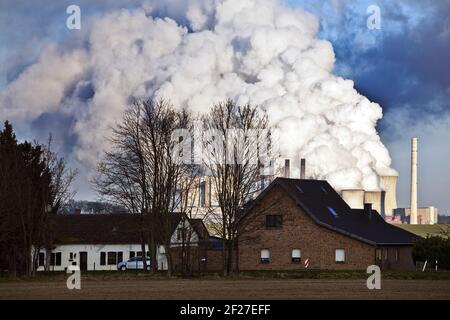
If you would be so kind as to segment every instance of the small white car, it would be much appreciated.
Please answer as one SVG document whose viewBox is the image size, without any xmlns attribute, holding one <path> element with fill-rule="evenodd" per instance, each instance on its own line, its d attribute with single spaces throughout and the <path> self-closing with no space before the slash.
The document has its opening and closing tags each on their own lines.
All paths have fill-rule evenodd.
<svg viewBox="0 0 450 320">
<path fill-rule="evenodd" d="M 117 269 L 120 270 L 127 270 L 140 269 L 144 269 L 143 257 L 134 257 L 132 258 L 131 258 L 127 261 L 123 261 L 119 263 L 118 262 Z M 150 257 L 146 257 L 147 269 L 148 270 L 152 269 L 151 268 L 150 261 Z"/>
</svg>

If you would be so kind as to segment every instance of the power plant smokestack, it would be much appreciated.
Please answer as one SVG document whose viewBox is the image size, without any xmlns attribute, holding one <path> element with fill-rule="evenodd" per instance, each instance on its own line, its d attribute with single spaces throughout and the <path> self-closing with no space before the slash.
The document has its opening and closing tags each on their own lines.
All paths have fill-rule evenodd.
<svg viewBox="0 0 450 320">
<path fill-rule="evenodd" d="M 301 161 L 300 166 L 300 179 L 305 179 L 306 165 L 306 160 L 303 158 L 301 158 L 300 163 Z"/>
<path fill-rule="evenodd" d="M 285 159 L 285 166 L 284 170 L 285 168 L 284 177 L 286 178 L 290 178 L 290 161 L 289 159 Z"/>
<path fill-rule="evenodd" d="M 411 200 L 410 207 L 410 224 L 417 224 L 417 162 L 418 142 L 418 138 L 412 138 L 411 143 L 411 193 L 410 202 Z"/>
</svg>

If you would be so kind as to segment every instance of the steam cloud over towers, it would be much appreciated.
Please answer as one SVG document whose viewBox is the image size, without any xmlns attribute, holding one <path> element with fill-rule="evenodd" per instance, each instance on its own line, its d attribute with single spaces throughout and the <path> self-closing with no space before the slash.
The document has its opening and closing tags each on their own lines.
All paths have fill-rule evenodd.
<svg viewBox="0 0 450 320">
<path fill-rule="evenodd" d="M 30 121 L 46 114 L 60 114 L 73 120 L 72 131 L 76 138 L 73 154 L 92 170 L 107 145 L 106 138 L 128 104 L 137 98 L 168 98 L 178 107 L 201 113 L 207 112 L 212 103 L 231 97 L 239 104 L 251 103 L 259 105 L 267 111 L 271 124 L 281 131 L 279 145 L 282 158 L 292 158 L 292 176 L 299 176 L 298 155 L 308 159 L 306 177 L 326 179 L 337 189 L 360 189 L 378 192 L 382 189 L 380 176 L 395 176 L 389 154 L 376 132 L 376 123 L 382 116 L 381 107 L 356 92 L 352 80 L 345 80 L 333 74 L 335 58 L 331 43 L 317 38 L 319 26 L 317 18 L 299 8 L 289 8 L 275 0 L 226 0 L 222 1 L 147 2 L 140 10 L 121 10 L 90 20 L 76 36 L 69 34 L 63 42 L 48 45 L 41 53 L 38 61 L 27 68 L 0 93 L 0 117 L 18 121 Z"/>
</svg>

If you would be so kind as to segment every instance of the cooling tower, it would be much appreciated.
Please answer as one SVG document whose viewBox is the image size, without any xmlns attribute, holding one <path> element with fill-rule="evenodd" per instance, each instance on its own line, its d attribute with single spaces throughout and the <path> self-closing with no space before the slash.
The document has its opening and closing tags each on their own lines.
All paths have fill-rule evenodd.
<svg viewBox="0 0 450 320">
<path fill-rule="evenodd" d="M 394 214 L 394 209 L 397 209 L 396 191 L 397 189 L 397 181 L 398 177 L 396 176 L 381 176 L 380 179 L 381 188 L 383 189 L 385 193 L 384 198 L 384 213 L 386 217 L 392 217 Z"/>
<path fill-rule="evenodd" d="M 360 189 L 352 189 L 350 190 L 343 190 L 341 191 L 341 195 L 344 201 L 353 209 L 364 209 L 364 190 Z"/>
<path fill-rule="evenodd" d="M 383 206 L 384 200 L 383 198 L 384 192 L 380 191 L 366 191 L 364 194 L 364 203 L 371 203 L 374 210 L 375 210 L 381 215 L 385 214 L 384 213 Z"/>
</svg>

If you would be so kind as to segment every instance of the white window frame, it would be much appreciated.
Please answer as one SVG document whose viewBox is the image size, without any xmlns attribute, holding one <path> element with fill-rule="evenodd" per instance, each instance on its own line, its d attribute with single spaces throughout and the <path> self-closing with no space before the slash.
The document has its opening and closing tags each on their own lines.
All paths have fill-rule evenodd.
<svg viewBox="0 0 450 320">
<path fill-rule="evenodd" d="M 262 263 L 266 263 L 270 262 L 270 249 L 265 248 L 260 250 L 260 260 Z"/>
<path fill-rule="evenodd" d="M 301 249 L 295 248 L 291 250 L 291 258 L 292 262 L 299 263 L 301 260 Z"/>
<path fill-rule="evenodd" d="M 63 255 L 61 251 L 53 251 L 52 253 L 51 251 L 50 262 L 50 266 L 54 267 L 57 266 L 62 266 L 63 264 Z M 60 262 L 58 265 L 57 261 L 57 257 L 59 253 L 60 257 Z M 52 254 L 54 254 L 54 262 L 52 265 Z"/>
<path fill-rule="evenodd" d="M 344 263 L 346 262 L 346 258 L 345 249 L 341 248 L 337 248 L 339 249 L 335 249 L 335 262 L 338 263 Z"/>
</svg>

